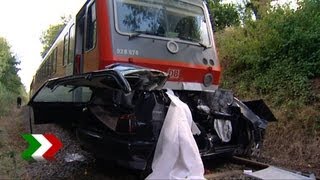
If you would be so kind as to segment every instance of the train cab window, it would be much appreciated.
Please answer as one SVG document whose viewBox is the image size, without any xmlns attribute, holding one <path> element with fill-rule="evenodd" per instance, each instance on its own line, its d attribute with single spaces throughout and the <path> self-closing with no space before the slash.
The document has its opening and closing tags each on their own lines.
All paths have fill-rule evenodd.
<svg viewBox="0 0 320 180">
<path fill-rule="evenodd" d="M 165 1 L 143 0 L 143 2 L 136 0 L 114 0 L 115 2 L 116 30 L 120 33 L 129 35 L 133 33 L 137 33 L 150 36 L 172 39 L 180 39 L 178 40 L 194 43 L 200 43 L 209 46 L 210 42 L 208 29 L 209 25 L 206 20 L 204 11 L 201 6 L 195 4 L 190 1 L 179 0 L 171 1 Z"/>
<path fill-rule="evenodd" d="M 67 61 L 69 54 L 69 33 L 67 33 L 64 37 L 64 44 L 63 59 L 63 65 L 67 65 L 68 59 Z"/>
<path fill-rule="evenodd" d="M 87 14 L 87 18 L 86 25 L 87 23 L 86 30 L 86 45 L 85 47 L 86 51 L 93 49 L 96 43 L 96 12 L 95 3 L 93 3 L 89 6 Z"/>
</svg>

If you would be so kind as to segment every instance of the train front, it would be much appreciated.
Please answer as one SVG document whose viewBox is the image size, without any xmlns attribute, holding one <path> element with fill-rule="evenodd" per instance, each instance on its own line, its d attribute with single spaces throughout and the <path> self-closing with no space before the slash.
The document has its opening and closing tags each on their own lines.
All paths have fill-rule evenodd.
<svg viewBox="0 0 320 180">
<path fill-rule="evenodd" d="M 108 14 L 98 21 L 99 29 L 100 69 L 102 69 L 115 62 L 122 63 L 128 63 L 150 68 L 157 69 L 168 73 L 170 77 L 164 88 L 169 88 L 175 90 L 193 90 L 200 91 L 217 89 L 220 77 L 220 65 L 217 57 L 209 15 L 205 2 L 201 0 L 112 0 L 107 2 L 106 6 L 96 6 L 102 8 L 106 7 L 105 12 Z M 103 12 L 100 8 L 98 12 Z"/>
</svg>

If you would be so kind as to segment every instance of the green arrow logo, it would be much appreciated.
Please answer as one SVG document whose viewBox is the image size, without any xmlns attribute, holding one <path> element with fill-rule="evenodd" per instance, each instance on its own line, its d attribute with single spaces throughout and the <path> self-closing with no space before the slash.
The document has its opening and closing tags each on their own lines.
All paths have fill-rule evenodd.
<svg viewBox="0 0 320 180">
<path fill-rule="evenodd" d="M 30 134 L 23 134 L 22 137 L 29 143 L 29 147 L 22 153 L 22 158 L 25 160 L 32 160 L 32 154 L 42 145 Z"/>
</svg>

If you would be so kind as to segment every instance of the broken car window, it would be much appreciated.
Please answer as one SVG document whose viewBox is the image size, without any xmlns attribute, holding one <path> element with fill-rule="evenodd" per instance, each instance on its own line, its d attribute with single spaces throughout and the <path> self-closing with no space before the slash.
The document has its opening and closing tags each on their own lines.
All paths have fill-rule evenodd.
<svg viewBox="0 0 320 180">
<path fill-rule="evenodd" d="M 35 97 L 33 101 L 36 102 L 87 102 L 90 100 L 92 93 L 91 89 L 88 87 L 77 87 L 70 85 L 60 85 L 52 89 L 46 86 L 42 88 L 40 92 Z"/>
</svg>

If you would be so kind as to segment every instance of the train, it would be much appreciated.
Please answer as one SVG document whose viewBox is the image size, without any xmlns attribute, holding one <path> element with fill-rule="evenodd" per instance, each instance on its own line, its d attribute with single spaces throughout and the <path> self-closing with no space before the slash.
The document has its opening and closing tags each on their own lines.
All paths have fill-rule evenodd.
<svg viewBox="0 0 320 180">
<path fill-rule="evenodd" d="M 126 167 L 142 170 L 148 169 L 152 160 L 152 154 L 170 103 L 165 91 L 171 91 L 190 107 L 193 120 L 202 133 L 194 136 L 202 158 L 210 158 L 220 154 L 255 155 L 259 154 L 268 122 L 277 120 L 263 100 L 242 101 L 235 97 L 231 90 L 223 90 L 219 88 L 221 69 L 215 44 L 211 21 L 211 17 L 205 0 L 88 0 L 82 7 L 73 19 L 66 25 L 44 57 L 42 63 L 36 73 L 30 87 L 31 98 L 28 104 L 30 108 L 30 123 L 39 124 L 51 123 L 72 124 L 81 145 L 96 156 L 106 160 L 114 160 Z"/>
<path fill-rule="evenodd" d="M 167 82 L 166 87 L 179 90 L 212 90 L 217 89 L 219 83 L 221 70 L 216 51 L 210 18 L 206 7 L 201 0 L 189 1 L 180 1 L 182 2 L 163 1 L 159 3 L 146 1 L 89 1 L 83 6 L 74 19 L 67 24 L 45 56 L 41 65 L 35 75 L 30 88 L 33 92 L 46 80 L 51 78 L 84 73 L 102 69 L 111 64 L 116 63 L 128 63 L 161 70 L 168 73 L 171 76 Z M 164 10 L 158 7 L 170 2 L 170 9 Z"/>
</svg>

